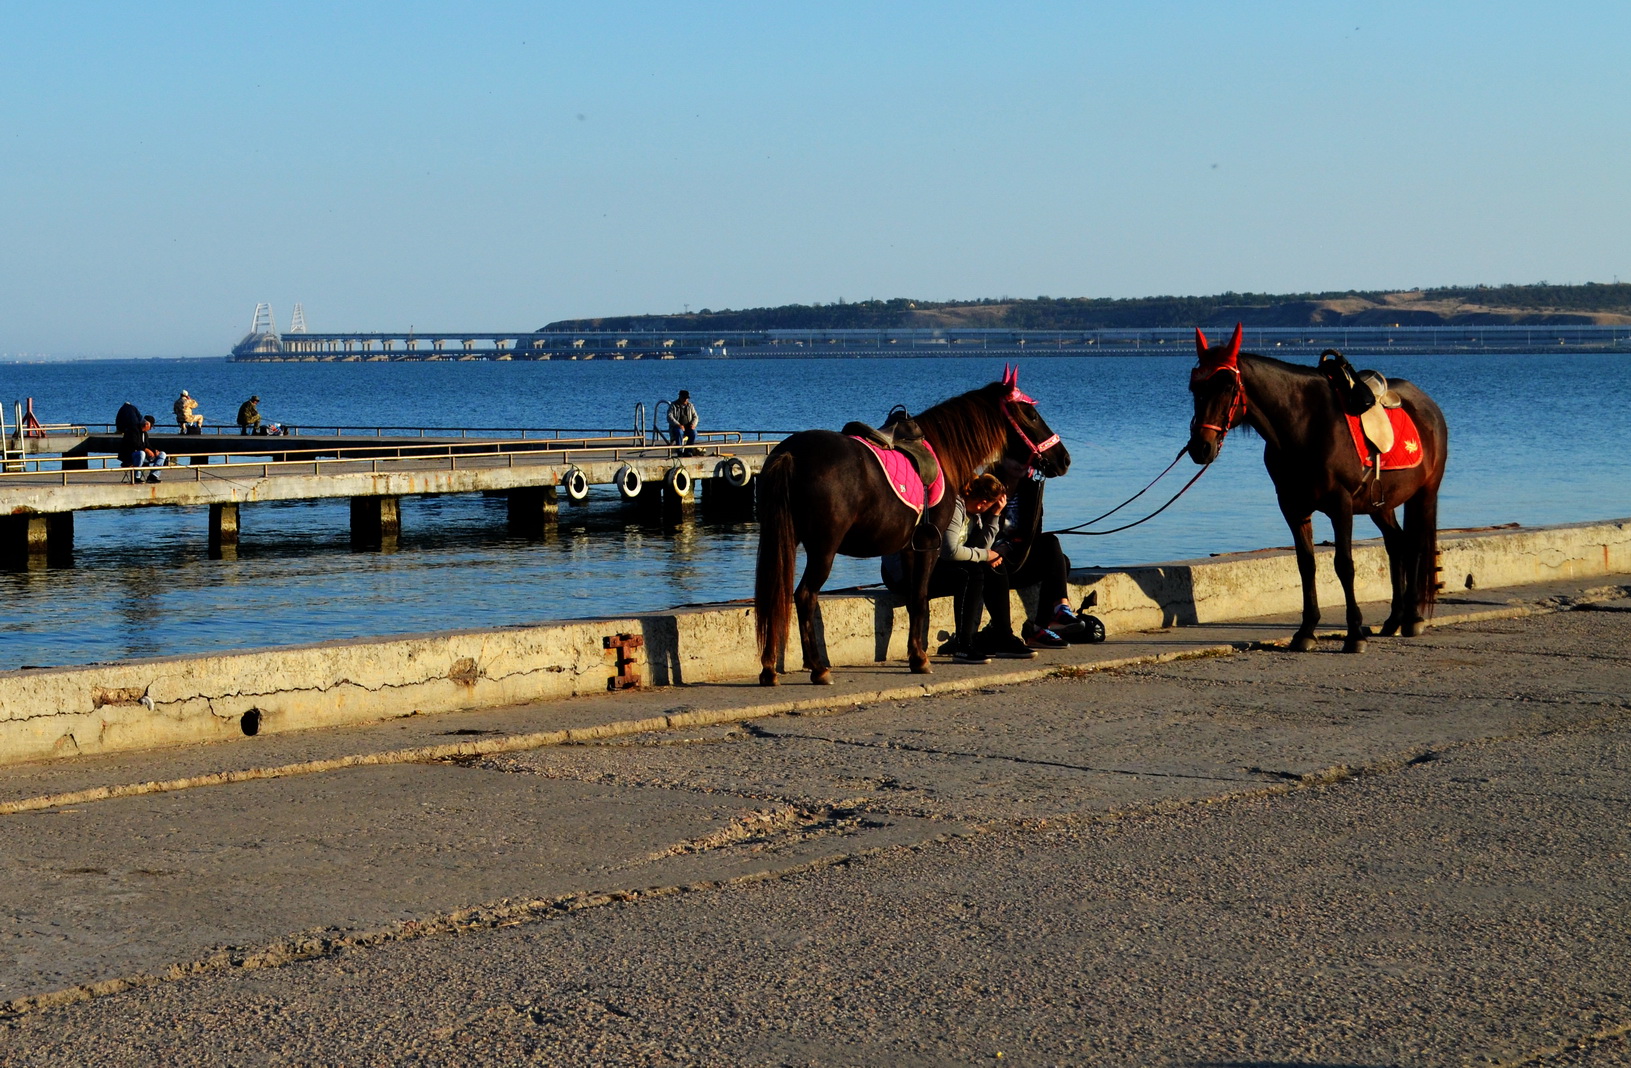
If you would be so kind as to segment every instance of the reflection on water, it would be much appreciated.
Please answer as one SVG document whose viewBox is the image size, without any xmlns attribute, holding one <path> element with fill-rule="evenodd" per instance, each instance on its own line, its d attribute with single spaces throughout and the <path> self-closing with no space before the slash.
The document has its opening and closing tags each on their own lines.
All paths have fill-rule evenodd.
<svg viewBox="0 0 1631 1068">
<path fill-rule="evenodd" d="M 0 593 L 10 618 L 0 630 L 0 669 L 628 613 L 751 596 L 756 529 L 750 522 L 716 520 L 700 505 L 692 522 L 674 525 L 597 487 L 587 508 L 562 504 L 559 526 L 530 538 L 509 531 L 504 499 L 465 495 L 403 499 L 396 552 L 353 552 L 346 500 L 242 505 L 238 552 L 209 560 L 207 509 L 138 509 L 77 514 L 73 568 L 0 573 Z M 253 391 L 269 418 L 300 424 L 623 427 L 635 406 L 691 389 L 707 429 L 836 427 L 851 418 L 879 420 L 894 402 L 915 410 L 1001 376 L 1001 359 L 927 359 L 269 365 L 156 361 L 0 367 L 0 402 L 32 395 L 46 420 L 108 420 L 127 396 L 158 412 L 183 387 L 224 413 Z M 1451 451 L 1440 511 L 1444 527 L 1567 522 L 1630 516 L 1631 378 L 1625 356 L 1531 356 L 1403 356 L 1371 362 L 1432 392 L 1451 422 Z M 1075 458 L 1071 474 L 1048 485 L 1047 525 L 1060 528 L 1097 514 L 1136 491 L 1167 464 L 1187 436 L 1189 356 L 1108 358 L 1027 358 L 1022 379 Z M 1077 565 L 1117 565 L 1194 557 L 1288 543 L 1256 439 L 1232 434 L 1222 457 L 1188 495 L 1154 522 L 1111 537 L 1070 539 L 1066 548 Z M 839 558 L 828 588 L 876 582 L 876 561 Z M 1134 518 L 1167 498 L 1194 470 L 1187 461 L 1127 514 Z"/>
</svg>

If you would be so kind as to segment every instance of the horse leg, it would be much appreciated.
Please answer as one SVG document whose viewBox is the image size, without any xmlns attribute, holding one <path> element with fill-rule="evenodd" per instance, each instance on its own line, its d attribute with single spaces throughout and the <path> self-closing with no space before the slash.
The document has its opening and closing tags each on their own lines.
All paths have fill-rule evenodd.
<svg viewBox="0 0 1631 1068">
<path fill-rule="evenodd" d="M 1402 539 L 1409 548 L 1409 560 L 1406 569 L 1408 615 L 1403 622 L 1402 634 L 1407 637 L 1418 637 L 1425 631 L 1425 614 L 1436 598 L 1437 531 L 1436 527 L 1437 489 L 1436 485 L 1425 485 L 1405 503 L 1405 521 Z"/>
<path fill-rule="evenodd" d="M 836 554 L 832 548 L 816 548 L 806 544 L 806 567 L 794 594 L 799 623 L 800 635 L 805 667 L 810 671 L 812 685 L 830 685 L 832 681 L 824 644 L 818 595 L 819 591 L 829 576 Z"/>
<path fill-rule="evenodd" d="M 1301 625 L 1291 640 L 1290 647 L 1293 651 L 1306 652 L 1315 648 L 1315 633 L 1320 617 L 1315 581 L 1315 560 L 1312 533 L 1312 514 L 1296 517 L 1282 508 L 1291 530 L 1299 573 L 1303 590 L 1303 608 Z"/>
<path fill-rule="evenodd" d="M 1362 612 L 1358 604 L 1355 591 L 1355 569 L 1352 544 L 1353 518 L 1352 508 L 1339 505 L 1330 516 L 1333 528 L 1335 545 L 1334 566 L 1344 594 L 1347 631 L 1343 649 L 1343 653 L 1360 653 L 1365 651 L 1368 632 L 1364 626 Z"/>
<path fill-rule="evenodd" d="M 937 554 L 909 550 L 904 554 L 907 561 L 907 587 L 911 595 L 907 604 L 908 618 L 908 659 L 911 672 L 917 674 L 932 673 L 928 650 L 929 612 L 929 586 Z"/>
<path fill-rule="evenodd" d="M 1408 603 L 1406 599 L 1408 586 L 1407 571 L 1408 550 L 1394 510 L 1390 508 L 1376 513 L 1373 518 L 1382 535 L 1389 566 L 1391 589 L 1390 613 L 1381 626 L 1380 633 L 1384 636 L 1396 636 L 1404 622 Z"/>
</svg>

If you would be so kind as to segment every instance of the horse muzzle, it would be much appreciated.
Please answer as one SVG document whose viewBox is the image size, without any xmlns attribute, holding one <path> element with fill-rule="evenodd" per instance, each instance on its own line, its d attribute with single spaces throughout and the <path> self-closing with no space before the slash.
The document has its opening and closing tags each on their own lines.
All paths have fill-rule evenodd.
<svg viewBox="0 0 1631 1068">
<path fill-rule="evenodd" d="M 1198 434 L 1192 436 L 1187 446 L 1187 451 L 1193 461 L 1198 465 L 1205 466 L 1215 461 L 1220 451 L 1221 441 L 1210 439 Z"/>
</svg>

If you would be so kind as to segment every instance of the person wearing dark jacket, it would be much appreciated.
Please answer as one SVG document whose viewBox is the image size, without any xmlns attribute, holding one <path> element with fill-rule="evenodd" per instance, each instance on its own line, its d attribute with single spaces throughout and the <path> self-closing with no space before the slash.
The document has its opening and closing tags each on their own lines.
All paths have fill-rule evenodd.
<svg viewBox="0 0 1631 1068">
<path fill-rule="evenodd" d="M 122 465 L 134 468 L 133 481 L 139 483 L 146 481 L 156 483 L 161 481 L 158 471 L 154 469 L 163 467 L 169 458 L 166 453 L 153 447 L 147 437 L 154 424 L 154 416 L 145 414 L 139 427 L 125 430 L 122 436 L 120 454 Z"/>
<path fill-rule="evenodd" d="M 259 395 L 254 395 L 242 404 L 238 410 L 236 421 L 242 435 L 249 435 L 255 432 L 262 420 L 258 408 Z"/>
</svg>

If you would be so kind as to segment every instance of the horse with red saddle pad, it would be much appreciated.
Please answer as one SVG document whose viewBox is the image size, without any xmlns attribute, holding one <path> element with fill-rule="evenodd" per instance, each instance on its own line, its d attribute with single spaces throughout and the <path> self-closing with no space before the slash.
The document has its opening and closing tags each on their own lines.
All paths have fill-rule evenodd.
<svg viewBox="0 0 1631 1068">
<path fill-rule="evenodd" d="M 1198 465 L 1214 462 L 1227 432 L 1238 426 L 1255 430 L 1264 440 L 1264 463 L 1275 485 L 1279 506 L 1292 534 L 1303 591 L 1303 618 L 1290 646 L 1299 652 L 1313 649 L 1319 617 L 1311 517 L 1318 510 L 1330 518 L 1335 538 L 1335 569 L 1345 594 L 1347 628 L 1344 652 L 1361 652 L 1369 635 L 1355 598 L 1352 529 L 1354 514 L 1370 515 L 1381 531 L 1390 566 L 1392 590 L 1391 610 L 1380 633 L 1419 636 L 1437 595 L 1437 499 L 1447 457 L 1448 430 L 1442 411 L 1426 393 L 1404 379 L 1388 379 L 1379 387 L 1396 407 L 1387 408 L 1379 396 L 1375 408 L 1354 399 L 1322 370 L 1240 351 L 1243 330 L 1238 323 L 1228 344 L 1210 346 L 1201 330 L 1196 331 L 1198 361 L 1189 378 L 1195 406 L 1187 452 Z M 1404 506 L 1402 528 L 1394 511 Z M 1355 408 L 1366 408 L 1368 415 L 1351 414 Z"/>
</svg>

